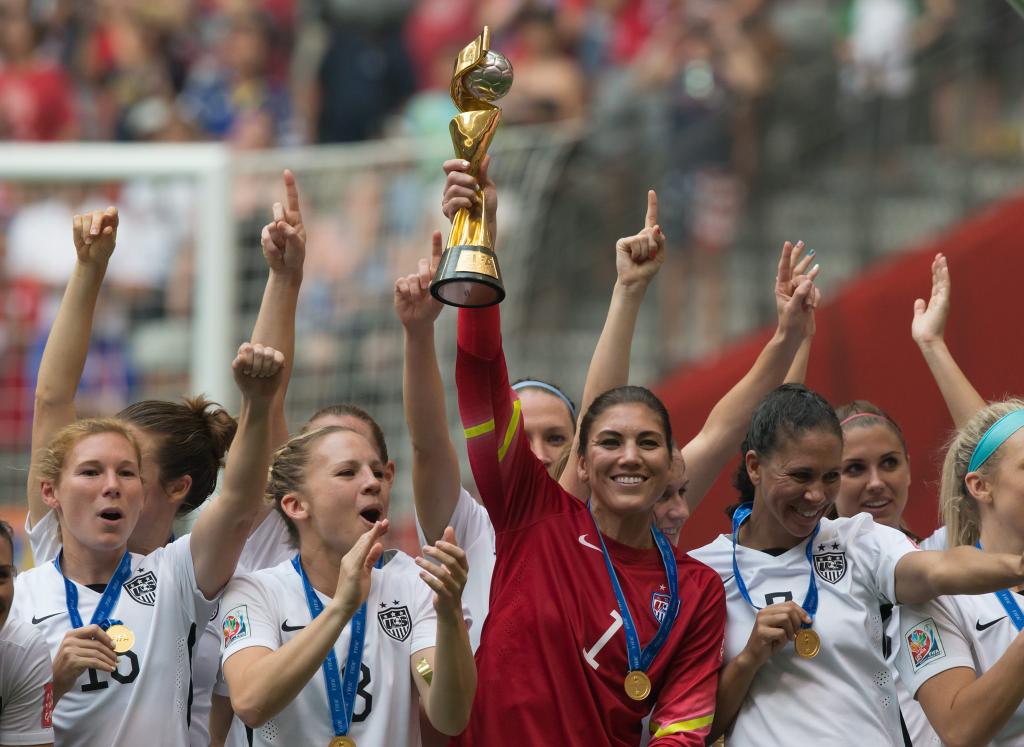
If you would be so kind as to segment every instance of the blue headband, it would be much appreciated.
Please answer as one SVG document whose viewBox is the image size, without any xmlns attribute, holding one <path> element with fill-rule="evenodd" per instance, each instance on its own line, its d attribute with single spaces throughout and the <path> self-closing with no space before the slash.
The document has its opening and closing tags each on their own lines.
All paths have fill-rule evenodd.
<svg viewBox="0 0 1024 747">
<path fill-rule="evenodd" d="M 980 468 L 1003 443 L 1024 426 L 1024 409 L 1019 409 L 1000 418 L 985 432 L 973 452 L 969 463 L 968 472 L 973 472 Z"/>
<path fill-rule="evenodd" d="M 557 388 L 545 382 L 537 380 L 523 380 L 512 385 L 512 389 L 517 392 L 526 388 L 538 388 L 548 392 L 559 398 L 565 404 L 569 411 L 572 419 L 575 423 L 576 417 L 576 411 L 574 406 L 570 399 L 561 391 Z"/>
</svg>

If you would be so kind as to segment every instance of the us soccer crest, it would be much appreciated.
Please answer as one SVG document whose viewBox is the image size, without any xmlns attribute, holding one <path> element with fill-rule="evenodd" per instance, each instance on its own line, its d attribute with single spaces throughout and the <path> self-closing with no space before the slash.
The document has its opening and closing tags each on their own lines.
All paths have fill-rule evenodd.
<svg viewBox="0 0 1024 747">
<path fill-rule="evenodd" d="M 130 579 L 124 583 L 123 587 L 134 600 L 139 603 L 148 606 L 155 606 L 157 586 L 157 580 L 155 575 L 151 570 L 144 574 Z"/>
<path fill-rule="evenodd" d="M 651 596 L 651 609 L 654 616 L 660 625 L 664 620 L 665 616 L 670 604 L 671 598 L 668 594 L 654 592 Z"/>
<path fill-rule="evenodd" d="M 845 576 L 847 570 L 847 566 L 845 552 L 833 552 L 814 555 L 813 559 L 815 570 L 822 579 L 830 583 L 835 584 Z"/>
<path fill-rule="evenodd" d="M 410 637 L 412 625 L 410 614 L 406 606 L 402 606 L 378 611 L 378 621 L 383 631 L 389 636 L 395 640 L 402 642 L 406 641 Z"/>
</svg>

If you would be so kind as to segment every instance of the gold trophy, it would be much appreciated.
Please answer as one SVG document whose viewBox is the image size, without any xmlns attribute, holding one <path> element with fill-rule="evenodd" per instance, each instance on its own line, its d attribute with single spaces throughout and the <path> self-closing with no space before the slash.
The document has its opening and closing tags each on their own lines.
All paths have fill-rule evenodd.
<svg viewBox="0 0 1024 747">
<path fill-rule="evenodd" d="M 460 112 L 450 122 L 450 131 L 456 156 L 469 162 L 468 173 L 475 176 L 497 129 L 502 111 L 492 103 L 509 92 L 513 79 L 513 70 L 507 58 L 489 48 L 490 38 L 489 28 L 485 26 L 482 34 L 461 50 L 456 59 L 450 90 L 452 100 Z M 431 295 L 445 304 L 464 307 L 483 307 L 500 303 L 505 295 L 497 257 L 493 249 L 493 238 L 487 230 L 485 197 L 482 188 L 477 189 L 477 205 L 472 210 L 461 208 L 453 218 L 452 229 L 435 278 L 431 285 Z"/>
</svg>

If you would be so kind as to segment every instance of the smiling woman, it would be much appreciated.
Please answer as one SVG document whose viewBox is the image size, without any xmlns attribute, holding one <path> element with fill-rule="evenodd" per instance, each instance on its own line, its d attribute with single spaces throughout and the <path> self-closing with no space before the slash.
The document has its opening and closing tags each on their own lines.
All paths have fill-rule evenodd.
<svg viewBox="0 0 1024 747">
<path fill-rule="evenodd" d="M 716 570 L 725 582 L 728 616 L 725 644 L 725 665 L 721 678 L 713 735 L 727 732 L 730 747 L 789 743 L 799 733 L 803 739 L 828 739 L 837 734 L 855 734 L 866 744 L 902 745 L 903 741 L 896 690 L 882 651 L 883 621 L 879 605 L 923 602 L 943 594 L 979 594 L 1024 581 L 1020 551 L 987 554 L 966 546 L 943 552 L 917 551 L 901 531 L 875 523 L 868 513 L 832 520 L 824 517 L 838 496 L 843 455 L 842 430 L 833 410 L 823 398 L 800 385 L 784 385 L 768 395 L 754 413 L 743 449 L 744 461 L 737 482 L 746 501 L 734 512 L 732 535 L 724 535 L 692 554 Z"/>
<path fill-rule="evenodd" d="M 623 747 L 640 742 L 642 720 L 653 710 L 651 745 L 702 745 L 711 725 L 724 619 L 722 585 L 712 572 L 674 548 L 654 526 L 654 504 L 662 497 L 670 475 L 672 437 L 664 407 L 647 389 L 621 386 L 595 398 L 580 422 L 577 473 L 592 497 L 588 507 L 558 484 L 531 450 L 519 401 L 508 382 L 497 307 L 459 310 L 457 379 L 460 408 L 474 476 L 496 534 L 496 554 L 488 619 L 477 654 L 480 686 L 469 725 L 456 744 L 518 745 L 550 743 L 554 724 L 560 745 Z M 569 574 L 573 583 L 563 583 L 555 574 Z M 571 728 L 576 724 L 594 725 L 588 729 Z"/>
</svg>

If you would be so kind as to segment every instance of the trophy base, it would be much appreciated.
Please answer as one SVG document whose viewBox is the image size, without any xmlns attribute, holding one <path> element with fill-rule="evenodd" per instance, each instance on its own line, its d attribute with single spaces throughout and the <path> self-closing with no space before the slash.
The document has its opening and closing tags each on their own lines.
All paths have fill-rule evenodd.
<svg viewBox="0 0 1024 747">
<path fill-rule="evenodd" d="M 446 248 L 435 278 L 430 287 L 431 294 L 439 301 L 449 306 L 476 308 L 498 304 L 504 299 L 505 293 L 496 254 L 488 247 L 468 245 L 457 245 Z"/>
</svg>

